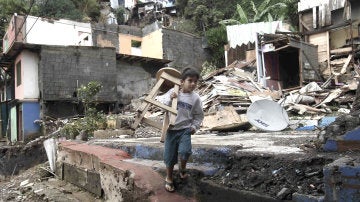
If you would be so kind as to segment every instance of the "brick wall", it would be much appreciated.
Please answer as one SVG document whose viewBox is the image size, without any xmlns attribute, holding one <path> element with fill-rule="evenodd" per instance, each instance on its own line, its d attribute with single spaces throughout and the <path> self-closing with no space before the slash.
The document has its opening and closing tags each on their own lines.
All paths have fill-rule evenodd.
<svg viewBox="0 0 360 202">
<path fill-rule="evenodd" d="M 46 101 L 51 100 L 76 100 L 75 93 L 78 87 L 86 84 L 91 81 L 98 81 L 104 86 L 96 98 L 99 101 L 116 101 L 116 78 L 115 74 L 116 70 L 116 65 L 115 48 L 77 47 L 70 46 L 66 47 L 54 46 L 43 46 L 40 52 L 39 73 L 39 85 L 42 99 Z"/>
</svg>

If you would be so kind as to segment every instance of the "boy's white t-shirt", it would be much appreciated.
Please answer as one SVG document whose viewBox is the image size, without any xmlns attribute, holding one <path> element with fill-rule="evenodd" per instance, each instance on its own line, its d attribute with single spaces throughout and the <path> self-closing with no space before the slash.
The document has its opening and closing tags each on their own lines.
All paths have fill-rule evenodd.
<svg viewBox="0 0 360 202">
<path fill-rule="evenodd" d="M 193 92 L 187 93 L 183 93 L 180 91 L 177 97 L 178 98 L 177 109 L 178 113 L 176 119 L 175 124 L 168 129 L 173 130 L 179 130 L 192 127 L 196 130 L 198 130 L 204 118 L 203 108 L 202 107 L 202 103 L 200 97 L 197 93 Z M 168 92 L 161 96 L 158 96 L 157 99 L 160 102 L 166 105 L 170 106 L 172 101 L 170 97 L 173 92 L 174 92 L 174 88 L 173 88 L 168 91 Z"/>
</svg>

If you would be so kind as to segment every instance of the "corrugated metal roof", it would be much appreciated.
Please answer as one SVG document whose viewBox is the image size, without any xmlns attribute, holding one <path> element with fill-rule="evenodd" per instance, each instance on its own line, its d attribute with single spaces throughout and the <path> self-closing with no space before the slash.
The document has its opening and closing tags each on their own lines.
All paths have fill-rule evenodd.
<svg viewBox="0 0 360 202">
<path fill-rule="evenodd" d="M 236 46 L 240 46 L 243 44 L 248 44 L 249 42 L 254 43 L 256 39 L 256 33 L 275 34 L 276 31 L 279 30 L 283 29 L 281 21 L 276 21 L 272 22 L 263 22 L 246 24 L 226 26 L 227 32 L 227 39 L 231 48 L 236 48 Z"/>
</svg>

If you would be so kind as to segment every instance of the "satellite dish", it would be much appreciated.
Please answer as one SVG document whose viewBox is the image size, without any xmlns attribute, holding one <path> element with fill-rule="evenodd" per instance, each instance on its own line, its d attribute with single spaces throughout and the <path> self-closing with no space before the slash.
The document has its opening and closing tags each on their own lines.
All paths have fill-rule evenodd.
<svg viewBox="0 0 360 202">
<path fill-rule="evenodd" d="M 251 104 L 247 111 L 247 117 L 249 122 L 254 126 L 260 129 L 267 131 L 280 131 L 284 129 L 288 126 L 289 122 L 289 119 L 286 111 L 277 103 L 273 101 L 264 99 L 262 100 L 258 100 Z"/>
</svg>

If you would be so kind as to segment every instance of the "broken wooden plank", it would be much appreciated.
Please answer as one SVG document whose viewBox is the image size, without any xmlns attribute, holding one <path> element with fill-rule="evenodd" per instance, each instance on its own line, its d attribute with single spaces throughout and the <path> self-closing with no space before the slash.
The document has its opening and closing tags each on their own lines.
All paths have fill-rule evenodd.
<svg viewBox="0 0 360 202">
<path fill-rule="evenodd" d="M 257 89 L 261 92 L 263 91 L 253 80 L 252 78 L 248 77 L 247 77 L 249 80 L 256 88 Z"/>
<path fill-rule="evenodd" d="M 340 72 L 340 74 L 344 74 L 346 72 L 347 68 L 349 65 L 351 61 L 353 56 L 351 55 L 353 54 L 350 54 L 347 59 L 345 63 Z"/>
<path fill-rule="evenodd" d="M 330 54 L 337 55 L 347 54 L 351 52 L 352 52 L 352 47 L 345 47 L 347 48 L 342 48 L 330 50 Z"/>
<path fill-rule="evenodd" d="M 345 73 L 346 73 L 347 69 L 347 66 L 348 68 L 350 61 L 351 63 L 352 58 L 352 54 L 350 54 L 347 58 L 345 63 L 340 71 L 341 72 L 335 72 L 333 68 L 332 69 L 332 74 L 335 75 L 336 80 L 337 78 L 337 76 L 341 75 Z"/>
<path fill-rule="evenodd" d="M 203 127 L 208 129 L 209 130 L 214 130 L 218 131 L 234 129 L 244 125 L 248 124 L 248 119 L 247 121 L 246 115 L 242 116 L 240 116 L 232 106 L 227 106 L 222 110 L 217 111 L 215 115 L 209 115 L 204 117 L 203 126 Z"/>
<path fill-rule="evenodd" d="M 316 107 L 320 106 L 326 103 L 330 102 L 334 99 L 340 96 L 342 92 L 342 90 L 340 89 L 334 89 L 336 90 L 332 90 L 326 98 L 320 103 L 314 106 Z"/>
<path fill-rule="evenodd" d="M 305 112 L 308 113 L 313 114 L 317 114 L 321 112 L 324 113 L 326 113 L 326 110 L 322 109 L 319 109 L 305 105 L 301 104 L 294 104 L 287 110 L 291 110 L 294 109 L 298 111 L 298 114 L 304 114 Z"/>
<path fill-rule="evenodd" d="M 341 65 L 342 66 L 347 60 L 347 58 L 339 58 L 341 59 L 337 59 L 330 62 L 331 65 L 336 66 Z"/>
</svg>

